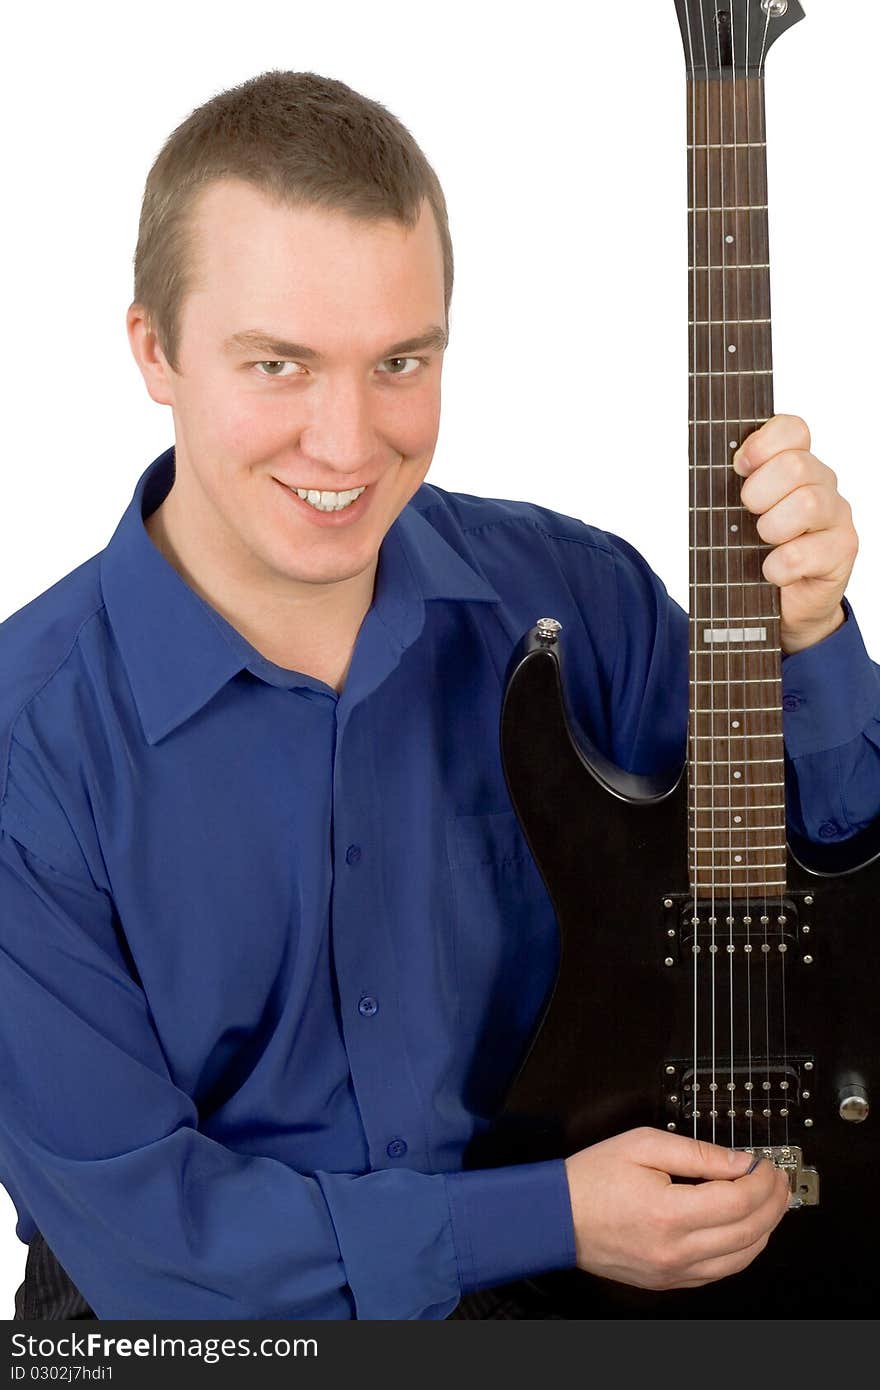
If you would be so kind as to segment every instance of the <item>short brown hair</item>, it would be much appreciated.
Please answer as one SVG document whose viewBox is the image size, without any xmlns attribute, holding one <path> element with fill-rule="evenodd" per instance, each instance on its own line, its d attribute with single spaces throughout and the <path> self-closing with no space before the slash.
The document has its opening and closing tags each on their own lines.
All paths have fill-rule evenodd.
<svg viewBox="0 0 880 1390">
<path fill-rule="evenodd" d="M 443 250 L 447 324 L 453 281 L 453 257 L 445 199 L 438 178 L 410 132 L 384 106 L 357 93 L 341 81 L 308 72 L 272 69 L 218 94 L 190 113 L 166 140 L 147 175 L 134 260 L 134 301 L 144 307 L 172 370 L 179 372 L 181 306 L 196 282 L 196 258 L 191 213 L 204 186 L 227 176 L 243 179 L 283 205 L 325 207 L 369 222 L 390 217 L 411 228 L 417 224 L 425 197 L 433 210 Z"/>
</svg>

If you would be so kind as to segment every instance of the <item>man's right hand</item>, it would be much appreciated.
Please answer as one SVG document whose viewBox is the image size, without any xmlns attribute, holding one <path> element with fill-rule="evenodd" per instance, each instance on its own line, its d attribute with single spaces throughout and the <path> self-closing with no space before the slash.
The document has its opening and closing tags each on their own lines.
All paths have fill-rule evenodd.
<svg viewBox="0 0 880 1390">
<path fill-rule="evenodd" d="M 789 1185 L 786 1175 L 765 1159 L 746 1177 L 753 1155 L 649 1127 L 630 1130 L 577 1152 L 565 1160 L 575 1229 L 577 1267 L 603 1277 L 650 1290 L 696 1287 L 742 1270 L 759 1254 L 788 1207 Z M 670 1175 L 703 1181 L 674 1184 Z"/>
</svg>

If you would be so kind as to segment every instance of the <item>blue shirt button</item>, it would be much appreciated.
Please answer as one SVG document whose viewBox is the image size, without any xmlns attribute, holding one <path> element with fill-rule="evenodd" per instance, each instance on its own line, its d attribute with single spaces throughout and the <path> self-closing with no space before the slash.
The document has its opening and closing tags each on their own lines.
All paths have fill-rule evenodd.
<svg viewBox="0 0 880 1390">
<path fill-rule="evenodd" d="M 820 837 L 827 839 L 834 838 L 838 833 L 838 828 L 836 823 L 830 821 L 821 824 L 819 828 Z"/>
<path fill-rule="evenodd" d="M 347 848 L 345 856 L 347 864 L 351 865 L 357 863 L 361 857 L 361 849 L 359 845 L 353 844 Z"/>
<path fill-rule="evenodd" d="M 378 1002 L 376 998 L 372 996 L 363 996 L 359 1001 L 358 1008 L 361 1015 L 367 1017 L 372 1017 L 378 1010 Z"/>
<path fill-rule="evenodd" d="M 388 1156 L 394 1158 L 403 1156 L 407 1151 L 407 1145 L 405 1141 L 401 1139 L 394 1139 L 387 1146 L 387 1151 Z"/>
<path fill-rule="evenodd" d="M 783 698 L 783 709 L 787 711 L 795 711 L 799 709 L 801 702 L 799 697 L 792 695 L 788 695 Z"/>
</svg>

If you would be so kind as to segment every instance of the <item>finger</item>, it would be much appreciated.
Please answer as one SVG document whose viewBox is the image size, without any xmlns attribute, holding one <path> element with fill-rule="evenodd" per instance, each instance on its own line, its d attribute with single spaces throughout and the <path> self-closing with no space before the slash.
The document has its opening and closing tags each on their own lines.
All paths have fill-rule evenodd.
<svg viewBox="0 0 880 1390">
<path fill-rule="evenodd" d="M 696 1185 L 671 1184 L 664 1198 L 685 1230 L 690 1231 L 722 1226 L 747 1220 L 776 1195 L 781 1202 L 783 1189 L 788 1190 L 788 1181 L 772 1163 L 762 1159 L 753 1171 L 733 1181 L 711 1181 Z"/>
<path fill-rule="evenodd" d="M 742 1217 L 722 1224 L 708 1225 L 690 1230 L 681 1237 L 680 1250 L 682 1262 L 689 1264 L 733 1254 L 750 1246 L 773 1229 L 788 1211 L 790 1187 L 786 1176 L 775 1169 L 771 1174 L 771 1184 L 762 1201 L 752 1208 Z"/>
<path fill-rule="evenodd" d="M 664 1174 L 701 1179 L 740 1178 L 749 1168 L 752 1156 L 746 1152 L 733 1150 L 709 1142 L 646 1127 L 631 1133 L 631 1157 L 643 1166 L 655 1168 Z"/>
<path fill-rule="evenodd" d="M 775 547 L 765 558 L 762 564 L 762 573 L 767 581 L 781 588 L 806 578 L 826 582 L 829 593 L 848 576 L 851 567 L 853 547 L 849 535 L 836 528 L 802 535 Z"/>
<path fill-rule="evenodd" d="M 774 545 L 782 543 L 802 534 L 828 529 L 843 520 L 844 512 L 840 495 L 821 483 L 808 483 L 797 487 L 759 516 L 756 525 L 759 536 L 768 543 Z"/>
<path fill-rule="evenodd" d="M 739 1272 L 747 1267 L 766 1247 L 771 1233 L 766 1233 L 752 1244 L 744 1249 L 728 1255 L 699 1262 L 690 1268 L 680 1282 L 671 1287 L 698 1287 L 709 1282 L 713 1282 Z"/>
<path fill-rule="evenodd" d="M 810 485 L 823 486 L 832 496 L 837 494 L 838 477 L 831 468 L 813 455 L 802 451 L 785 451 L 771 459 L 747 478 L 740 490 L 740 500 L 749 511 L 760 514 L 765 512 L 782 499 L 802 487 Z"/>
<path fill-rule="evenodd" d="M 775 455 L 785 450 L 811 450 L 811 438 L 808 426 L 802 418 L 792 415 L 775 415 L 747 438 L 733 456 L 735 471 L 746 474 L 764 463 Z"/>
</svg>

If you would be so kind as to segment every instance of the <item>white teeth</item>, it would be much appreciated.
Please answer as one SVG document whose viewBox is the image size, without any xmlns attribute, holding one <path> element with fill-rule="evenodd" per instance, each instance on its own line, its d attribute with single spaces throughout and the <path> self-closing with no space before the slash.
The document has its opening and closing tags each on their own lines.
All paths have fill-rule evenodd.
<svg viewBox="0 0 880 1390">
<path fill-rule="evenodd" d="M 299 488 L 295 489 L 298 496 L 320 510 L 328 511 L 341 510 L 361 495 L 365 488 L 361 487 L 341 492 L 310 490 Z"/>
</svg>

